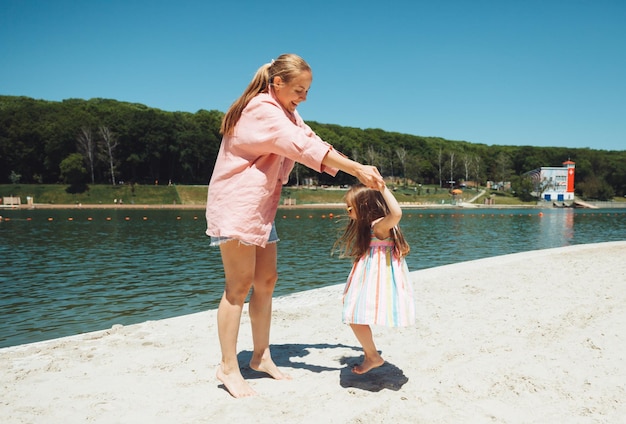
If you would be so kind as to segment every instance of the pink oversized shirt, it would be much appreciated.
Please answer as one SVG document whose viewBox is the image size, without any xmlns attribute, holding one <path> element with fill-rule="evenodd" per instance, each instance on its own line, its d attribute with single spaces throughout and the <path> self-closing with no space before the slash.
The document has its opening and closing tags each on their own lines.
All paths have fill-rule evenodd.
<svg viewBox="0 0 626 424">
<path fill-rule="evenodd" d="M 260 93 L 248 103 L 235 127 L 234 136 L 223 137 L 213 173 L 209 184 L 206 213 L 207 225 L 206 234 L 210 236 L 235 238 L 246 243 L 266 247 L 280 198 L 282 185 L 288 183 L 289 175 L 296 161 L 314 170 L 335 176 L 339 170 L 322 165 L 323 158 L 334 147 L 320 139 L 295 111 L 292 118 L 270 93 Z"/>
</svg>

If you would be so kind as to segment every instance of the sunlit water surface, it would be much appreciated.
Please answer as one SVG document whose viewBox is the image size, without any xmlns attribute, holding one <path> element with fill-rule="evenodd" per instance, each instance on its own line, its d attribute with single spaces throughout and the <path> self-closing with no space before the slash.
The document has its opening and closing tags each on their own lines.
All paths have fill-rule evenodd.
<svg viewBox="0 0 626 424">
<path fill-rule="evenodd" d="M 0 347 L 4 347 L 108 328 L 115 324 L 125 325 L 175 316 L 216 308 L 223 290 L 223 272 L 218 248 L 208 246 L 203 210 L 72 210 L 1 210 L 0 214 L 10 219 L 0 223 Z M 401 226 L 413 250 L 407 259 L 410 270 L 415 270 L 492 256 L 578 244 L 626 240 L 626 210 L 534 209 L 405 209 Z M 331 255 L 332 244 L 346 223 L 341 210 L 297 209 L 279 210 L 276 220 L 279 236 L 279 281 L 275 292 L 277 296 L 344 282 L 352 263 Z"/>
</svg>

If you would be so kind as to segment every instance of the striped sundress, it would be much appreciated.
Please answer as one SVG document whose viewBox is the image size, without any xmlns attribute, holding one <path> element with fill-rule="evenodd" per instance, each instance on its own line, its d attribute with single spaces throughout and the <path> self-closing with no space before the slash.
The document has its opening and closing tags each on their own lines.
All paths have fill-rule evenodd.
<svg viewBox="0 0 626 424">
<path fill-rule="evenodd" d="M 391 237 L 381 241 L 372 234 L 369 250 L 359 260 L 354 263 L 345 287 L 343 297 L 343 310 L 342 319 L 345 324 L 381 325 L 391 327 L 407 326 L 415 323 L 415 308 L 413 290 L 405 258 L 398 259 L 393 253 L 394 243 Z"/>
</svg>

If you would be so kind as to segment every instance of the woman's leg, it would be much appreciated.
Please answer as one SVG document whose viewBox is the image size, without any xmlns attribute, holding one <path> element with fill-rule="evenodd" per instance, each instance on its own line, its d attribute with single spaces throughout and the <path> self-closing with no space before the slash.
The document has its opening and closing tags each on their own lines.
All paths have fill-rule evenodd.
<svg viewBox="0 0 626 424">
<path fill-rule="evenodd" d="M 252 294 L 250 298 L 249 309 L 252 331 L 254 350 L 250 363 L 252 369 L 266 373 L 276 379 L 291 379 L 288 375 L 282 373 L 272 360 L 270 352 L 270 332 L 272 313 L 272 301 L 273 293 L 277 279 L 277 243 L 270 243 L 265 248 L 257 247 L 256 252 L 256 266 Z"/>
<path fill-rule="evenodd" d="M 384 364 L 384 360 L 380 354 L 379 354 L 374 342 L 372 332 L 369 325 L 350 324 L 351 327 L 357 339 L 363 347 L 364 355 L 364 360 L 361 365 L 357 365 L 351 370 L 357 374 L 364 374 L 374 368 L 382 366 Z"/>
<path fill-rule="evenodd" d="M 245 300 L 253 282 L 256 263 L 256 247 L 244 245 L 234 240 L 219 245 L 221 253 L 225 276 L 225 289 L 219 305 L 217 314 L 218 332 L 222 355 L 221 363 L 217 373 L 217 378 L 222 382 L 234 398 L 256 395 L 255 392 L 244 379 L 239 368 L 237 357 L 237 342 L 242 310 Z"/>
</svg>

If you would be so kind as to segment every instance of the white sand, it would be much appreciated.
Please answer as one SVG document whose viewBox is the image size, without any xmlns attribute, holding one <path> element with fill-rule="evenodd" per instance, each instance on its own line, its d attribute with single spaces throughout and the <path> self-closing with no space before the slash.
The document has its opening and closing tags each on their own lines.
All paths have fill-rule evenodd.
<svg viewBox="0 0 626 424">
<path fill-rule="evenodd" d="M 294 380 L 278 382 L 244 367 L 244 375 L 260 396 L 234 400 L 213 377 L 220 354 L 216 335 L 216 310 L 32 344 L 0 349 L 0 423 L 23 423 L 465 423 L 624 423 L 626 419 L 626 241 L 543 250 L 473 261 L 413 272 L 419 321 L 415 327 L 400 329 L 375 328 L 375 340 L 388 364 L 363 376 L 352 375 L 348 367 L 360 360 L 361 351 L 350 329 L 340 322 L 342 284 L 276 299 L 271 339 L 274 359 Z M 243 316 L 239 345 L 241 365 L 248 364 L 251 345 L 248 315 Z"/>
</svg>

